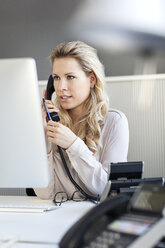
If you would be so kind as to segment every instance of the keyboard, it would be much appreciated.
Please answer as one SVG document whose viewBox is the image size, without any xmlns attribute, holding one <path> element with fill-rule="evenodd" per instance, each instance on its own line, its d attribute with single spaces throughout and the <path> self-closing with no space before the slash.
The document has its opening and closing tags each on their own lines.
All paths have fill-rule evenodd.
<svg viewBox="0 0 165 248">
<path fill-rule="evenodd" d="M 42 200 L 36 197 L 22 196 L 0 196 L 0 212 L 19 212 L 26 213 L 24 212 L 34 213 L 38 213 L 50 211 L 58 209 L 59 207 L 54 204 L 52 200 Z"/>
</svg>

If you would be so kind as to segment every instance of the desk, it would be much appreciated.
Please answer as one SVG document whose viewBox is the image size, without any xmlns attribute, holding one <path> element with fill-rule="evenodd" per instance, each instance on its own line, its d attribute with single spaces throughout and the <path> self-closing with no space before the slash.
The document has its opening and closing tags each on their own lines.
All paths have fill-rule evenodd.
<svg viewBox="0 0 165 248">
<path fill-rule="evenodd" d="M 45 244 L 34 245 L 36 244 L 24 244 L 14 245 L 11 247 L 27 247 L 36 248 L 40 247 L 46 248 L 59 247 L 57 245 L 67 230 L 90 209 L 95 206 L 93 203 L 85 201 L 79 202 L 68 201 L 63 203 L 61 207 L 53 211 L 49 211 L 44 213 L 14 213 L 8 212 L 10 213 L 0 212 L 0 239 L 16 236 L 22 241 L 27 240 L 25 241 L 42 242 Z"/>
</svg>

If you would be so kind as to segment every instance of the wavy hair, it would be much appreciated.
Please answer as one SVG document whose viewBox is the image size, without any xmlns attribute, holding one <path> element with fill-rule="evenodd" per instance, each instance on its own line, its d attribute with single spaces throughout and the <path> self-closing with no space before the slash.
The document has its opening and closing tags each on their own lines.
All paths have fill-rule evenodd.
<svg viewBox="0 0 165 248">
<path fill-rule="evenodd" d="M 108 110 L 108 99 L 105 94 L 104 89 L 105 77 L 104 68 L 97 55 L 97 50 L 83 42 L 79 41 L 73 41 L 71 42 L 65 42 L 58 45 L 52 52 L 50 56 L 50 61 L 52 66 L 55 59 L 68 57 L 75 58 L 79 63 L 83 71 L 89 76 L 92 71 L 96 77 L 96 83 L 93 88 L 91 88 L 89 97 L 87 99 L 84 104 L 84 108 L 85 112 L 83 113 L 81 118 L 77 124 L 78 128 L 76 135 L 82 139 L 93 153 L 96 153 L 98 149 L 98 145 L 100 145 L 99 140 L 101 133 L 101 127 Z M 55 104 L 59 109 L 60 122 L 71 129 L 72 125 L 72 121 L 68 113 L 68 111 L 62 108 L 57 98 L 55 100 Z"/>
</svg>

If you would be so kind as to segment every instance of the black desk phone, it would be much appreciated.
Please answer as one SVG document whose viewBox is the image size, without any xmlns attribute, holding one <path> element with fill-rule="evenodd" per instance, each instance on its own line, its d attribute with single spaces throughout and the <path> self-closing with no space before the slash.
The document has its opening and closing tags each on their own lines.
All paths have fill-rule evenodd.
<svg viewBox="0 0 165 248">
<path fill-rule="evenodd" d="M 92 209 L 86 214 L 75 224 L 72 227 L 64 236 L 60 242 L 59 247 L 62 248 L 106 248 L 110 247 L 117 248 L 122 248 L 127 247 L 133 243 L 137 239 L 142 236 L 151 229 L 153 225 L 157 223 L 162 217 L 164 213 L 165 209 L 165 187 L 163 186 L 151 184 L 145 184 L 140 186 L 130 199 L 127 195 L 118 195 L 112 199 L 108 198 L 103 202 L 98 205 Z"/>
</svg>

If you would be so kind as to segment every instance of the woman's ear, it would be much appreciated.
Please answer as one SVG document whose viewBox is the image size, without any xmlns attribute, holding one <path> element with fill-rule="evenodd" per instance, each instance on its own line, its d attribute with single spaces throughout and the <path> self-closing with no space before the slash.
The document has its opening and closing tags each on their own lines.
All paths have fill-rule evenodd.
<svg viewBox="0 0 165 248">
<path fill-rule="evenodd" d="M 96 83 L 96 77 L 93 71 L 90 75 L 90 82 L 91 86 L 89 87 L 93 88 Z"/>
</svg>

